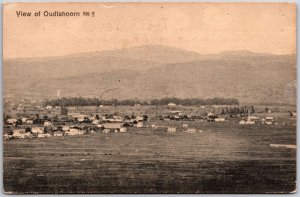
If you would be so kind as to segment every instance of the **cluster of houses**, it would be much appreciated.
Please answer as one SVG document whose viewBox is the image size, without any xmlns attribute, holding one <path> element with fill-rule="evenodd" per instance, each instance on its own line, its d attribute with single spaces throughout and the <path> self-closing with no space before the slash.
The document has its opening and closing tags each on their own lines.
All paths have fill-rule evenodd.
<svg viewBox="0 0 300 197">
<path fill-rule="evenodd" d="M 216 122 L 222 122 L 227 121 L 224 119 L 226 118 L 221 115 L 215 115 L 214 113 L 210 113 L 203 115 L 205 114 L 198 116 L 200 115 L 186 115 L 184 114 L 180 111 L 168 111 L 169 115 L 161 116 L 159 116 L 159 119 L 165 121 L 199 121 Z"/>
<path fill-rule="evenodd" d="M 192 133 L 196 133 L 203 134 L 203 130 L 194 128 L 190 128 L 188 124 L 182 124 L 181 126 L 177 128 L 177 127 L 164 126 L 160 126 L 152 125 L 152 128 L 154 128 L 154 131 L 159 132 L 165 132 L 172 133 L 179 132 Z"/>
<path fill-rule="evenodd" d="M 190 128 L 187 123 L 183 124 L 180 127 L 148 125 L 149 117 L 146 115 L 121 115 L 117 113 L 100 115 L 90 114 L 88 115 L 81 112 L 77 112 L 76 108 L 72 112 L 62 115 L 60 107 L 50 107 L 52 106 L 41 107 L 36 105 L 30 108 L 26 104 L 17 106 L 12 106 L 17 113 L 11 113 L 13 117 L 18 117 L 16 118 L 8 117 L 4 118 L 4 140 L 24 138 L 39 138 L 54 137 L 69 136 L 89 134 L 97 132 L 106 133 L 123 133 L 128 131 L 129 127 L 143 128 L 147 127 L 151 127 L 153 131 L 174 133 L 174 132 L 197 133 L 203 134 L 203 131 L 194 128 Z M 235 114 L 227 114 L 232 109 L 221 109 L 219 113 L 217 112 L 213 113 L 209 112 L 198 115 L 185 115 L 188 113 L 174 109 L 172 103 L 168 106 L 171 111 L 156 116 L 152 116 L 164 121 L 191 121 L 214 122 L 223 122 L 230 121 L 232 117 L 239 121 L 238 123 L 243 125 L 262 124 L 272 125 L 277 124 L 272 116 L 261 118 L 249 113 L 255 110 L 251 108 L 246 108 L 241 111 L 250 112 L 246 115 L 234 117 Z M 290 112 L 291 119 L 296 119 L 296 112 Z"/>
<path fill-rule="evenodd" d="M 249 116 L 247 117 L 246 117 L 239 121 L 239 124 L 246 125 L 252 125 L 257 123 L 259 119 L 257 116 Z"/>
<path fill-rule="evenodd" d="M 169 115 L 161 116 L 159 116 L 159 119 L 165 121 L 194 121 L 219 122 L 223 122 L 227 121 L 224 115 L 218 114 L 218 115 L 214 113 L 210 112 L 206 114 L 200 115 L 186 115 L 184 114 L 180 111 L 168 111 Z"/>
<path fill-rule="evenodd" d="M 76 112 L 77 113 L 69 113 L 66 115 L 58 115 L 49 117 L 47 116 L 40 117 L 39 115 L 31 116 L 5 119 L 3 140 L 7 140 L 11 139 L 42 138 L 52 137 L 73 136 L 91 134 L 96 132 L 107 133 L 123 133 L 127 132 L 129 127 L 144 128 L 150 126 L 144 123 L 150 120 L 147 115 L 140 115 L 136 116 L 134 115 L 128 116 L 130 115 L 121 116 L 117 114 L 93 115 L 88 115 Z M 154 131 L 167 132 L 175 132 L 198 133 L 202 134 L 202 130 L 198 130 L 194 128 L 189 128 L 187 124 L 183 124 L 181 128 L 172 127 L 158 126 L 152 125 L 151 127 Z M 47 105 L 44 109 L 51 110 L 56 110 Z M 179 112 L 177 115 L 182 116 Z"/>
<path fill-rule="evenodd" d="M 115 114 L 107 114 L 103 116 L 98 116 L 86 115 L 78 113 L 70 113 L 66 116 L 60 116 L 51 119 L 47 117 L 42 118 L 30 119 L 24 117 L 22 118 L 9 118 L 5 120 L 4 135 L 4 140 L 12 139 L 27 138 L 38 138 L 66 136 L 82 135 L 97 132 L 107 133 L 118 132 L 123 133 L 128 131 L 128 127 L 134 127 L 134 126 L 139 128 L 144 126 L 144 122 L 149 120 L 148 116 L 145 115 L 141 116 L 126 116 L 122 117 Z"/>
<path fill-rule="evenodd" d="M 276 122 L 275 123 L 275 118 L 271 116 L 267 116 L 263 118 L 260 118 L 256 116 L 250 116 L 246 117 L 239 121 L 239 124 L 244 125 L 251 125 L 258 124 L 273 125 L 277 125 L 280 123 Z M 286 125 L 286 122 L 282 122 L 283 125 Z"/>
<path fill-rule="evenodd" d="M 201 115 L 202 116 L 191 116 L 185 115 L 180 111 L 169 111 L 169 115 L 163 116 L 159 116 L 159 119 L 165 121 L 192 121 L 213 122 L 225 122 L 235 118 L 239 120 L 238 124 L 245 125 L 263 124 L 270 125 L 278 125 L 279 123 L 275 121 L 274 117 L 272 116 L 267 116 L 262 118 L 255 115 L 247 114 L 242 116 L 238 116 L 236 117 L 231 115 L 227 116 L 223 114 L 217 114 L 209 112 L 209 113 Z M 297 116 L 296 112 L 290 112 L 290 120 L 296 120 L 296 116 Z M 284 121 L 283 124 L 287 124 Z"/>
</svg>

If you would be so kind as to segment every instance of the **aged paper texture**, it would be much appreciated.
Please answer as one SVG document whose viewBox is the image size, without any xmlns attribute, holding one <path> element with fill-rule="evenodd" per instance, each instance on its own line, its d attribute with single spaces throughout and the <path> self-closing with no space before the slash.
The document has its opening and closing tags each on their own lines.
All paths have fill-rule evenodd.
<svg viewBox="0 0 300 197">
<path fill-rule="evenodd" d="M 3 98 L 4 109 L 3 148 L 3 182 L 4 192 L 9 194 L 116 193 L 217 193 L 293 193 L 296 186 L 296 5 L 292 3 L 6 3 L 3 10 Z"/>
</svg>

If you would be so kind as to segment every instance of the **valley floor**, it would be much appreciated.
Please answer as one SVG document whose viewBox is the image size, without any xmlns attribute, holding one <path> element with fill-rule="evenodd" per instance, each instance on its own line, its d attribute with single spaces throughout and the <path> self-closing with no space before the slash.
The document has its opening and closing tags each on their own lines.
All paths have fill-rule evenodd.
<svg viewBox="0 0 300 197">
<path fill-rule="evenodd" d="M 289 193 L 294 191 L 296 187 L 296 149 L 270 147 L 270 144 L 296 144 L 296 126 L 262 125 L 238 125 L 229 123 L 198 125 L 204 133 L 166 133 L 154 132 L 147 128 L 133 128 L 126 133 L 95 133 L 91 135 L 11 140 L 3 142 L 4 146 L 3 180 L 5 192 L 17 194 L 22 193 Z"/>
</svg>

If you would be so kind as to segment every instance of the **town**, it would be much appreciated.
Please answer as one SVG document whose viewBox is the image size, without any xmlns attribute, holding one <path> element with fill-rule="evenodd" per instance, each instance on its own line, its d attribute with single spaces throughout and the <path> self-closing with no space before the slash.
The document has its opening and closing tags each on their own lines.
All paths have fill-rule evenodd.
<svg viewBox="0 0 300 197">
<path fill-rule="evenodd" d="M 283 110 L 279 107 L 262 107 L 231 105 L 212 105 L 184 106 L 173 103 L 169 103 L 166 105 L 154 106 L 135 104 L 132 106 L 108 106 L 100 105 L 95 107 L 91 106 L 65 106 L 55 105 L 57 106 L 46 105 L 47 101 L 43 100 L 35 101 L 29 101 L 25 99 L 17 104 L 6 101 L 5 103 L 4 128 L 3 139 L 6 140 L 30 138 L 37 138 L 56 137 L 80 135 L 99 133 L 122 133 L 129 132 L 138 128 L 140 130 L 147 129 L 156 132 L 176 132 L 197 133 L 202 134 L 206 131 L 201 130 L 201 124 L 205 123 L 214 124 L 222 124 L 224 121 L 230 124 L 251 125 L 296 125 L 296 111 L 291 111 Z M 194 126 L 190 126 L 188 122 L 192 122 Z"/>
</svg>

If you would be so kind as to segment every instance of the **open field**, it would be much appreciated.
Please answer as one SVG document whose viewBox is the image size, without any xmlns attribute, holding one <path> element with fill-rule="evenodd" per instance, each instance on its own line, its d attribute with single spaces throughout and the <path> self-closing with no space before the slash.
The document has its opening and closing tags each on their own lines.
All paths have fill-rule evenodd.
<svg viewBox="0 0 300 197">
<path fill-rule="evenodd" d="M 272 193 L 291 192 L 295 190 L 296 170 L 296 149 L 278 148 L 270 147 L 270 144 L 296 144 L 296 129 L 294 125 L 240 125 L 229 122 L 217 123 L 198 123 L 194 122 L 190 125 L 203 130 L 203 134 L 190 134 L 181 132 L 173 133 L 164 133 L 154 132 L 149 128 L 130 128 L 128 133 L 112 133 L 108 134 L 98 133 L 80 136 L 70 136 L 46 138 L 26 139 L 4 141 L 4 192 L 23 193 L 250 193 Z M 176 122 L 175 124 L 181 124 L 184 122 Z M 154 124 L 163 124 L 158 121 Z"/>
</svg>

